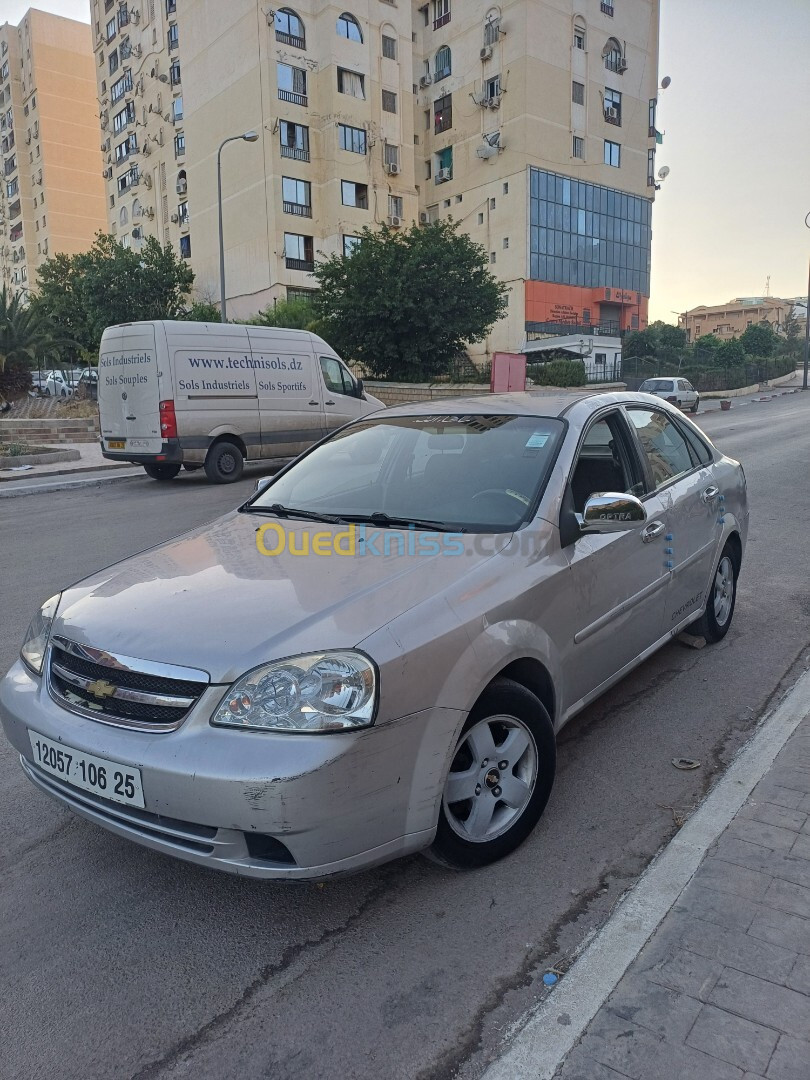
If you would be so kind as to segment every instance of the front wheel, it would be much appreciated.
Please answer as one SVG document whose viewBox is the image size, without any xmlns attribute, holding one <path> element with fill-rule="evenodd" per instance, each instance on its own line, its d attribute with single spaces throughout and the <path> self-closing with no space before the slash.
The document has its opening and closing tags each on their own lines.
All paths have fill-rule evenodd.
<svg viewBox="0 0 810 1080">
<path fill-rule="evenodd" d="M 164 481 L 168 481 L 176 477 L 180 470 L 180 464 L 171 464 L 151 463 L 149 464 L 144 464 L 144 468 L 147 475 L 155 480 Z"/>
<path fill-rule="evenodd" d="M 237 481 L 242 475 L 244 459 L 239 447 L 228 441 L 222 441 L 212 446 L 207 455 L 204 467 L 210 481 L 218 483 L 229 483 Z"/>
<path fill-rule="evenodd" d="M 498 678 L 484 692 L 469 716 L 462 730 L 445 783 L 436 837 L 428 855 L 440 863 L 457 869 L 470 869 L 485 866 L 506 856 L 524 841 L 540 819 L 551 792 L 556 767 L 556 748 L 552 721 L 539 699 L 524 687 L 508 679 Z"/>
<path fill-rule="evenodd" d="M 737 579 L 739 570 L 736 554 L 728 543 L 724 548 L 710 586 L 706 609 L 703 616 L 689 628 L 690 632 L 703 637 L 709 643 L 716 643 L 724 638 L 730 627 L 736 604 Z"/>
<path fill-rule="evenodd" d="M 699 409 L 700 399 L 698 398 L 695 402 L 690 411 L 694 415 L 698 414 Z"/>
</svg>

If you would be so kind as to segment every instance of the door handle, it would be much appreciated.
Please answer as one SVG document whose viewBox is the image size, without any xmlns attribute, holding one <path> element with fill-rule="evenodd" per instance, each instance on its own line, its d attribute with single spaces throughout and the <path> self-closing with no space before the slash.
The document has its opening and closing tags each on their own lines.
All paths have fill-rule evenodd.
<svg viewBox="0 0 810 1080">
<path fill-rule="evenodd" d="M 701 498 L 703 502 L 707 504 L 714 500 L 719 494 L 719 488 L 713 485 L 703 491 Z"/>
<path fill-rule="evenodd" d="M 645 527 L 642 531 L 641 535 L 643 543 L 649 543 L 665 531 L 666 525 L 659 521 L 654 521 Z"/>
<path fill-rule="evenodd" d="M 316 400 L 312 400 L 307 403 L 311 406 L 318 406 L 319 404 L 320 403 Z"/>
<path fill-rule="evenodd" d="M 335 405 L 335 401 L 333 400 L 326 400 L 325 403 L 327 405 Z"/>
</svg>

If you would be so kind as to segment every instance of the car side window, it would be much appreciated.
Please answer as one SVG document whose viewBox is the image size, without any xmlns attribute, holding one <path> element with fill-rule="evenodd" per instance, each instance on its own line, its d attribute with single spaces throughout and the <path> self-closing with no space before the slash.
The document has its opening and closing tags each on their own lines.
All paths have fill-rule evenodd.
<svg viewBox="0 0 810 1080">
<path fill-rule="evenodd" d="M 350 374 L 339 361 L 332 357 L 321 356 L 320 364 L 326 388 L 332 393 L 348 396 L 355 396 L 355 384 Z"/>
<path fill-rule="evenodd" d="M 618 414 L 612 414 L 594 422 L 587 431 L 580 446 L 570 483 L 575 512 L 582 513 L 587 499 L 593 494 L 611 491 L 620 492 L 641 496 L 645 491 L 634 452 L 628 442 L 622 421 Z"/>
<path fill-rule="evenodd" d="M 695 464 L 708 465 L 713 459 L 713 455 L 707 446 L 691 428 L 684 424 L 679 426 L 679 430 L 683 433 L 690 447 Z"/>
<path fill-rule="evenodd" d="M 638 408 L 628 408 L 627 414 L 638 436 L 642 449 L 649 464 L 655 489 L 690 471 L 694 466 L 686 438 L 666 414 L 656 409 Z"/>
</svg>

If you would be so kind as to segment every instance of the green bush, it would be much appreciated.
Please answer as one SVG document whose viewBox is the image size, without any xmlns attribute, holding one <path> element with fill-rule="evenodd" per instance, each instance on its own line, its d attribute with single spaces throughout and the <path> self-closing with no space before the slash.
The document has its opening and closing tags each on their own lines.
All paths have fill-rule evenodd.
<svg viewBox="0 0 810 1080">
<path fill-rule="evenodd" d="M 531 379 L 535 385 L 561 387 L 580 387 L 586 385 L 586 373 L 584 363 L 578 360 L 562 359 L 556 359 L 544 364 L 537 364 L 527 365 L 527 377 Z"/>
</svg>

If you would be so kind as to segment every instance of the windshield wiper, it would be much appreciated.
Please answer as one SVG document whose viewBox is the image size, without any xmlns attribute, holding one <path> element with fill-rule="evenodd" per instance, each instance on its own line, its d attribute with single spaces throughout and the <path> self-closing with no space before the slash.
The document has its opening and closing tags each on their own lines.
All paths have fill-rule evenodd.
<svg viewBox="0 0 810 1080">
<path fill-rule="evenodd" d="M 467 531 L 464 527 L 452 527 L 447 523 L 437 520 L 426 519 L 404 516 L 393 516 L 383 512 L 375 512 L 369 515 L 355 514 L 342 515 L 341 520 L 350 523 L 368 523 L 382 528 L 397 527 L 411 527 L 428 531 L 451 532 L 463 533 Z"/>
<path fill-rule="evenodd" d="M 281 518 L 296 518 L 334 524 L 342 524 L 345 520 L 338 516 L 291 507 L 287 507 L 279 503 L 274 503 L 268 506 L 251 505 L 244 507 L 245 512 L 254 513 L 270 513 Z"/>
</svg>

